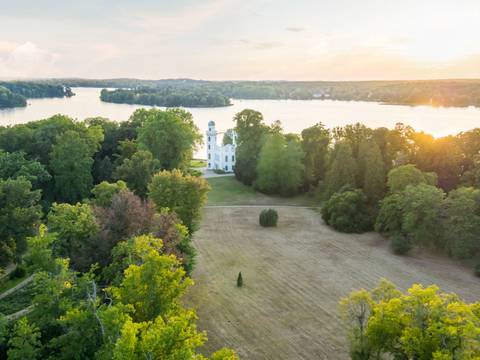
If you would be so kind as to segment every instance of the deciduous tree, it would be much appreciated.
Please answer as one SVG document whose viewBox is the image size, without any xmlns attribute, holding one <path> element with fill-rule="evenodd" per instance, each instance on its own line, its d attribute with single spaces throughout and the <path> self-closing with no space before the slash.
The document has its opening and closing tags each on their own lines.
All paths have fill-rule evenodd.
<svg viewBox="0 0 480 360">
<path fill-rule="evenodd" d="M 155 204 L 158 210 L 167 208 L 177 213 L 182 221 L 188 228 L 191 233 L 194 229 L 195 223 L 200 217 L 200 210 L 207 200 L 207 194 L 210 188 L 205 179 L 183 174 L 180 170 L 175 170 L 171 171 L 163 171 L 158 173 L 152 178 L 152 182 L 149 186 L 149 197 Z"/>
</svg>

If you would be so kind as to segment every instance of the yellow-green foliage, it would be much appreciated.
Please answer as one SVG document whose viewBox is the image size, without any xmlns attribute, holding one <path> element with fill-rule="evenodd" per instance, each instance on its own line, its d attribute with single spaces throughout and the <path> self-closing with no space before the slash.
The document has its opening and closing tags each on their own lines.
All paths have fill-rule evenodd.
<svg viewBox="0 0 480 360">
<path fill-rule="evenodd" d="M 348 329 L 348 337 L 351 355 L 352 359 L 378 359 L 387 358 L 410 359 L 478 359 L 480 355 L 480 303 L 466 304 L 454 294 L 441 292 L 437 286 L 433 285 L 426 288 L 416 283 L 404 294 L 397 290 L 394 285 L 383 279 L 377 288 L 371 292 L 360 290 L 352 293 L 340 301 L 340 310 Z"/>
<path fill-rule="evenodd" d="M 158 210 L 168 208 L 176 213 L 191 232 L 194 227 L 195 221 L 200 217 L 200 210 L 207 200 L 207 194 L 210 188 L 206 180 L 195 176 L 185 175 L 179 170 L 175 169 L 171 171 L 163 171 L 158 173 L 152 178 L 152 182 L 149 186 L 149 197 L 155 204 Z"/>
</svg>

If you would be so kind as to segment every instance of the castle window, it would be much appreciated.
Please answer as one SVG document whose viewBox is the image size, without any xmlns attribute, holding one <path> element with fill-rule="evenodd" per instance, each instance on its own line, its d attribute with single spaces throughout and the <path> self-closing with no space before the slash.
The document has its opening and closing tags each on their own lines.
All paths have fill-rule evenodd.
<svg viewBox="0 0 480 360">
<path fill-rule="evenodd" d="M 210 153 L 209 152 L 208 157 L 209 161 L 211 157 Z"/>
<path fill-rule="evenodd" d="M 208 142 L 210 142 L 210 136 L 208 136 Z"/>
<path fill-rule="evenodd" d="M 231 161 L 234 162 L 235 161 L 235 157 L 233 154 L 231 157 Z"/>
<path fill-rule="evenodd" d="M 228 155 L 226 155 L 225 158 L 225 162 L 228 162 Z"/>
<path fill-rule="evenodd" d="M 210 145 L 209 143 L 208 148 L 210 151 Z"/>
<path fill-rule="evenodd" d="M 225 171 L 228 171 L 228 166 L 225 166 Z"/>
<path fill-rule="evenodd" d="M 209 169 L 211 167 L 211 163 L 209 161 L 208 166 Z"/>
</svg>

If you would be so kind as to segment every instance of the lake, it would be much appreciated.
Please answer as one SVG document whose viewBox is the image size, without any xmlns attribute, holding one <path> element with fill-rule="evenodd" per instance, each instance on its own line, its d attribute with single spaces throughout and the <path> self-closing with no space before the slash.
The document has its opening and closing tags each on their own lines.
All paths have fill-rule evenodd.
<svg viewBox="0 0 480 360">
<path fill-rule="evenodd" d="M 187 108 L 193 115 L 195 122 L 202 132 L 206 130 L 208 121 L 212 120 L 216 122 L 218 130 L 223 131 L 234 126 L 233 116 L 240 111 L 247 108 L 259 111 L 264 115 L 265 121 L 269 124 L 276 120 L 280 120 L 285 131 L 298 133 L 303 129 L 321 121 L 329 128 L 359 122 L 371 127 L 393 127 L 397 122 L 401 122 L 437 136 L 453 134 L 480 126 L 480 108 L 438 108 L 426 106 L 420 106 L 384 105 L 372 102 L 364 102 L 323 100 L 239 100 L 233 99 L 233 106 L 218 108 Z M 74 88 L 75 96 L 71 98 L 55 99 L 29 99 L 27 108 L 20 108 L 0 110 L 0 125 L 12 125 L 50 117 L 55 114 L 65 114 L 77 119 L 82 120 L 88 117 L 99 116 L 105 117 L 118 121 L 125 121 L 136 109 L 147 106 L 107 103 L 99 101 L 100 88 Z M 203 149 L 199 149 L 197 156 L 205 157 Z"/>
</svg>

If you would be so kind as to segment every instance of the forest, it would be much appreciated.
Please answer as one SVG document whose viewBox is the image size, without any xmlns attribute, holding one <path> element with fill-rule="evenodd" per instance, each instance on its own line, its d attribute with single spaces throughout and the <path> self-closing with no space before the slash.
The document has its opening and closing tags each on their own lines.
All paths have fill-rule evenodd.
<svg viewBox="0 0 480 360">
<path fill-rule="evenodd" d="M 295 99 L 310 100 L 315 99 L 357 101 L 371 101 L 390 104 L 414 105 L 425 105 L 449 107 L 455 107 L 480 106 L 480 80 L 455 79 L 445 80 L 426 80 L 366 81 L 210 81 L 186 79 L 147 80 L 131 79 L 107 79 L 103 80 L 85 79 L 51 79 L 43 82 L 57 85 L 110 88 L 140 88 L 170 89 L 203 93 L 214 93 L 228 98 L 245 99 Z"/>
<path fill-rule="evenodd" d="M 70 88 L 59 84 L 51 84 L 36 82 L 15 81 L 5 82 L 0 81 L 0 109 L 2 108 L 23 107 L 27 105 L 27 99 L 32 98 L 55 98 L 70 97 L 74 95 Z"/>
<path fill-rule="evenodd" d="M 253 110 L 244 110 L 236 115 L 237 148 L 236 177 L 245 184 L 250 185 L 264 193 L 288 196 L 306 192 L 317 197 L 322 206 L 322 215 L 327 224 L 339 231 L 358 233 L 375 230 L 385 235 L 390 243 L 393 252 L 406 255 L 415 246 L 442 252 L 452 258 L 478 263 L 474 270 L 480 274 L 480 129 L 475 129 L 454 135 L 438 138 L 399 123 L 394 129 L 381 128 L 371 129 L 359 123 L 328 129 L 320 123 L 303 130 L 300 134 L 285 134 L 279 121 L 267 127 L 261 113 Z"/>
<path fill-rule="evenodd" d="M 192 243 L 210 188 L 209 183 L 190 167 L 193 153 L 203 139 L 189 112 L 175 107 L 167 110 L 139 109 L 124 123 L 98 117 L 79 121 L 60 115 L 28 123 L 0 128 L 0 266 L 6 270 L 13 267 L 2 287 L 28 282 L 21 290 L 2 298 L 0 309 L 0 357 L 10 359 L 130 359 L 151 358 L 174 359 L 204 359 L 201 350 L 207 335 L 197 329 L 195 311 L 185 306 L 182 299 L 192 284 L 190 276 L 195 266 L 196 251 Z M 374 230 L 382 234 L 395 254 L 405 256 L 420 248 L 463 262 L 479 275 L 480 233 L 480 128 L 438 139 L 400 123 L 393 128 L 369 128 L 359 123 L 329 129 L 319 122 L 298 134 L 284 133 L 280 121 L 267 125 L 261 113 L 246 108 L 234 117 L 237 142 L 235 174 L 238 180 L 264 193 L 285 196 L 307 193 L 321 206 L 321 215 L 328 225 L 340 232 L 359 233 Z M 414 358 L 437 359 L 478 355 L 477 334 L 480 328 L 477 304 L 465 304 L 455 295 L 441 293 L 438 288 L 415 285 L 404 294 L 387 282 L 381 282 L 377 290 L 354 292 L 341 301 L 340 307 L 347 331 L 350 353 L 353 359 L 380 359 L 384 357 Z M 414 308 L 430 309 L 422 317 L 431 327 L 414 327 L 418 318 L 410 316 Z M 210 359 L 238 359 L 232 350 L 225 348 L 212 353 Z"/>
<path fill-rule="evenodd" d="M 0 358 L 17 359 L 205 359 L 197 350 L 206 342 L 206 333 L 197 330 L 195 310 L 184 307 L 182 298 L 192 284 L 189 275 L 194 267 L 195 251 L 191 243 L 209 187 L 205 180 L 192 174 L 189 166 L 194 149 L 202 139 L 189 113 L 179 109 L 165 111 L 140 109 L 133 114 L 129 121 L 119 123 L 103 118 L 91 118 L 80 122 L 63 115 L 19 125 L 0 128 L 0 265 L 6 269 L 15 266 L 9 276 L 12 287 L 20 281 L 31 281 L 20 290 L 2 299 L 0 312 Z M 230 349 L 220 349 L 209 358 L 217 360 L 238 358 Z"/>
<path fill-rule="evenodd" d="M 103 89 L 100 95 L 100 99 L 105 102 L 132 104 L 149 105 L 167 107 L 219 107 L 232 105 L 229 98 L 217 92 L 206 89 L 191 89 L 167 87 L 163 88 L 144 88 L 107 90 Z"/>
</svg>

